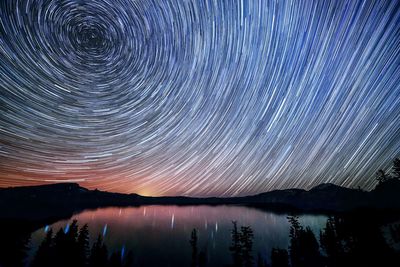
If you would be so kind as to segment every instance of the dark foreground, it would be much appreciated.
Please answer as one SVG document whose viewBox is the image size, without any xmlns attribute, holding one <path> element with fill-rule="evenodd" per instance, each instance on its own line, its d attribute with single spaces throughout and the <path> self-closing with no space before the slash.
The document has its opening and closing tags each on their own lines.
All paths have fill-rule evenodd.
<svg viewBox="0 0 400 267">
<path fill-rule="evenodd" d="M 287 213 L 322 213 L 330 215 L 324 230 L 317 236 L 308 228 L 299 224 L 295 216 L 289 217 L 290 227 L 290 244 L 288 248 L 276 248 L 271 251 L 268 262 L 255 251 L 252 251 L 252 240 L 254 236 L 251 227 L 232 224 L 232 245 L 226 248 L 232 255 L 232 262 L 226 262 L 226 266 L 290 266 L 294 267 L 351 266 L 397 266 L 400 261 L 399 252 L 396 248 L 400 245 L 400 227 L 398 223 L 400 216 L 400 179 L 390 179 L 382 182 L 373 190 L 369 192 L 341 187 L 330 184 L 323 184 L 308 191 L 299 189 L 279 190 L 248 197 L 224 198 L 153 197 L 146 197 L 134 194 L 126 195 L 85 189 L 76 184 L 60 184 L 30 187 L 0 189 L 0 267 L 37 266 L 110 266 L 135 266 L 128 251 L 120 251 L 116 254 L 108 255 L 106 246 L 101 239 L 89 246 L 84 235 L 86 226 L 75 224 L 67 231 L 63 228 L 55 233 L 50 231 L 31 263 L 26 262 L 31 233 L 41 227 L 72 216 L 82 210 L 108 206 L 171 205 L 241 205 Z M 192 250 L 192 266 L 209 266 L 205 252 L 199 250 L 196 244 L 198 238 L 195 229 L 188 238 L 188 244 Z"/>
<path fill-rule="evenodd" d="M 397 248 L 400 244 L 400 227 L 399 218 L 393 214 L 379 213 L 353 212 L 339 215 L 330 216 L 320 233 L 313 232 L 310 227 L 301 224 L 296 215 L 288 216 L 289 226 L 289 246 L 272 248 L 267 257 L 255 249 L 253 242 L 257 235 L 250 226 L 232 222 L 230 233 L 231 241 L 223 253 L 231 254 L 226 263 L 218 266 L 253 267 L 315 267 L 364 266 L 397 266 L 400 259 L 400 252 Z M 95 241 L 89 242 L 89 236 L 97 234 L 89 231 L 88 225 L 74 221 L 67 226 L 59 229 L 46 229 L 46 235 L 32 258 L 27 257 L 30 249 L 31 231 L 38 226 L 27 223 L 9 222 L 2 221 L 0 253 L 0 266 L 8 266 L 17 267 L 21 266 L 44 267 L 56 266 L 63 267 L 71 266 L 94 267 L 128 267 L 137 266 L 135 260 L 135 251 L 131 251 L 124 248 L 116 251 L 109 248 L 107 242 L 103 241 L 103 235 L 99 234 Z M 208 258 L 207 248 L 199 245 L 204 237 L 195 228 L 187 235 L 186 247 L 181 250 L 181 257 L 192 259 L 187 264 L 178 266 L 212 266 Z M 157 250 L 170 244 L 159 244 L 158 248 L 154 248 L 154 257 L 157 257 Z"/>
</svg>

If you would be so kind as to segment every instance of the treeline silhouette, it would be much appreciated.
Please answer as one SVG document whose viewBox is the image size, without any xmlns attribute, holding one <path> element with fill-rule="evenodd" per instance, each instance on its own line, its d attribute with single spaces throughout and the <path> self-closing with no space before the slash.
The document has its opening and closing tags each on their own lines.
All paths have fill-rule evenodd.
<svg viewBox="0 0 400 267">
<path fill-rule="evenodd" d="M 229 250 L 231 252 L 233 260 L 233 267 L 239 267 L 243 266 L 248 267 L 254 266 L 254 258 L 252 254 L 253 242 L 254 235 L 251 226 L 241 226 L 239 231 L 236 221 L 233 221 L 233 227 L 231 231 L 232 241 Z M 192 258 L 191 267 L 202 267 L 207 266 L 208 259 L 207 258 L 207 252 L 203 250 L 198 253 L 198 239 L 197 230 L 193 229 L 191 233 L 191 237 L 189 241 L 191 248 L 192 254 Z"/>
<path fill-rule="evenodd" d="M 73 267 L 131 267 L 133 263 L 132 251 L 129 251 L 126 256 L 124 250 L 112 253 L 110 258 L 107 247 L 104 243 L 101 234 L 90 249 L 89 245 L 89 234 L 88 225 L 86 224 L 79 228 L 77 221 L 75 219 L 70 225 L 65 228 L 61 228 L 54 236 L 52 228 L 48 230 L 44 239 L 37 251 L 31 264 L 31 267 Z"/>
<path fill-rule="evenodd" d="M 393 244 L 400 244 L 400 224 L 393 224 L 389 226 L 385 237 L 382 229 L 382 223 L 385 219 L 378 213 L 371 214 L 368 210 L 364 211 L 360 210 L 328 217 L 325 227 L 320 231 L 318 240 L 311 228 L 302 226 L 297 215 L 287 216 L 290 227 L 289 236 L 290 240 L 288 248 L 273 248 L 271 251 L 269 264 L 259 252 L 256 263 L 253 254 L 253 244 L 254 234 L 251 226 L 241 226 L 240 231 L 236 221 L 232 222 L 230 253 L 232 257 L 232 263 L 228 267 L 342 267 L 351 266 L 376 267 L 380 266 L 389 267 L 397 267 L 400 263 L 400 252 L 395 250 L 388 244 L 387 240 L 391 240 Z M 391 186 L 391 183 L 400 179 L 400 159 L 395 158 L 390 174 L 380 169 L 376 174 L 378 183 L 376 187 Z M 207 259 L 204 255 L 200 258 L 198 254 L 197 241 L 198 243 L 197 230 L 193 229 L 191 235 L 190 244 L 192 248 L 192 267 L 200 267 L 207 266 Z"/>
<path fill-rule="evenodd" d="M 399 158 L 395 158 L 393 161 L 393 164 L 390 172 L 389 173 L 382 169 L 378 170 L 376 173 L 377 178 L 375 179 L 378 181 L 378 185 L 381 184 L 382 184 L 392 179 L 396 179 L 399 180 L 400 178 L 400 160 Z"/>
<path fill-rule="evenodd" d="M 195 229 L 193 229 L 191 233 L 191 237 L 189 241 L 191 247 L 192 253 L 191 263 L 191 267 L 198 267 L 196 266 L 202 267 L 206 266 L 207 260 L 207 251 L 205 250 L 201 250 L 199 253 L 198 246 L 198 237 L 197 230 Z"/>
<path fill-rule="evenodd" d="M 287 217 L 290 226 L 289 235 L 289 246 L 285 248 L 273 248 L 270 252 L 270 258 L 260 253 L 255 257 L 253 242 L 256 234 L 250 226 L 239 226 L 236 221 L 232 221 L 231 238 L 231 243 L 227 250 L 231 255 L 231 264 L 225 266 L 234 267 L 344 267 L 349 266 L 378 267 L 397 267 L 400 260 L 400 252 L 393 249 L 393 245 L 400 243 L 400 223 L 391 223 L 382 229 L 382 217 L 365 213 L 350 213 L 328 217 L 324 228 L 316 236 L 310 227 L 304 227 L 300 222 L 298 216 L 292 215 Z M 125 254 L 124 249 L 110 254 L 100 234 L 90 248 L 88 224 L 78 227 L 78 223 L 75 219 L 71 224 L 54 234 L 52 229 L 48 230 L 44 239 L 39 246 L 29 266 L 34 267 L 71 267 L 133 267 L 133 255 L 131 251 Z M 188 242 L 191 248 L 191 267 L 205 267 L 210 265 L 207 249 L 199 249 L 198 231 L 193 229 Z M 22 262 L 26 255 L 27 242 L 20 243 L 22 250 L 18 250 L 18 257 L 21 261 L 6 264 L 3 266 L 27 266 Z"/>
<path fill-rule="evenodd" d="M 231 232 L 232 240 L 231 245 L 229 248 L 232 254 L 233 262 L 233 267 L 238 267 L 242 266 L 247 267 L 253 266 L 254 262 L 254 259 L 252 255 L 253 240 L 254 236 L 252 228 L 249 226 L 241 226 L 239 231 L 237 226 L 237 222 L 233 220 L 233 227 Z"/>
<path fill-rule="evenodd" d="M 400 253 L 391 247 L 386 240 L 392 240 L 394 244 L 400 242 L 400 224 L 390 225 L 387 238 L 385 238 L 380 228 L 379 219 L 375 219 L 363 214 L 350 214 L 338 216 L 329 216 L 324 229 L 320 231 L 318 240 L 311 228 L 302 226 L 298 216 L 294 215 L 287 217 L 290 224 L 290 231 L 289 235 L 290 239 L 288 248 L 273 248 L 271 251 L 270 264 L 258 254 L 257 262 L 254 261 L 253 253 L 252 249 L 254 234 L 250 226 L 241 226 L 239 232 L 237 222 L 234 221 L 231 233 L 231 246 L 229 247 L 232 257 L 232 264 L 227 266 L 234 267 L 339 267 L 352 266 L 375 267 L 379 266 L 392 267 L 398 266 L 400 259 Z M 194 266 L 207 266 L 203 262 L 203 265 L 191 265 Z"/>
<path fill-rule="evenodd" d="M 0 267 L 21 267 L 25 266 L 25 260 L 28 254 L 29 249 L 30 249 L 29 245 L 31 238 L 31 232 L 34 231 L 36 226 L 15 220 L 0 220 Z"/>
</svg>

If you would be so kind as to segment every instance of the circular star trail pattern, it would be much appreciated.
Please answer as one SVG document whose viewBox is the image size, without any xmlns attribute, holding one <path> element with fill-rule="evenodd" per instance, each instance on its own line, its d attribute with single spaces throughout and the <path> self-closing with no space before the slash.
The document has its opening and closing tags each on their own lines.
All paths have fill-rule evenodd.
<svg viewBox="0 0 400 267">
<path fill-rule="evenodd" d="M 251 194 L 270 190 L 297 187 L 307 189 L 320 183 L 329 182 L 345 186 L 371 189 L 375 183 L 373 176 L 378 168 L 388 169 L 391 161 L 400 152 L 400 1 L 310 1 L 222 1 L 78 0 L 6 0 L 0 2 L 0 187 L 74 181 L 88 188 L 155 195 L 227 196 Z"/>
</svg>

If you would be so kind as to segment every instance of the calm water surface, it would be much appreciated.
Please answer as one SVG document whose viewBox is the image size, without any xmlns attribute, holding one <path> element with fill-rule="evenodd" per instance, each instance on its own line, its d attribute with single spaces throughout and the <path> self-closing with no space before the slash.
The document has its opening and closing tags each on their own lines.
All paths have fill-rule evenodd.
<svg viewBox="0 0 400 267">
<path fill-rule="evenodd" d="M 268 260 L 270 256 L 270 252 L 273 247 L 287 248 L 289 241 L 289 225 L 285 214 L 277 214 L 246 207 L 234 206 L 143 206 L 139 207 L 118 208 L 115 207 L 84 211 L 75 215 L 71 219 L 60 221 L 50 226 L 55 232 L 62 227 L 64 228 L 76 218 L 80 226 L 87 223 L 89 227 L 91 245 L 100 233 L 103 237 L 110 253 L 117 250 L 133 251 L 136 266 L 190 266 L 191 258 L 191 250 L 189 242 L 191 232 L 194 227 L 198 230 L 198 241 L 199 249 L 206 251 L 208 258 L 208 266 L 222 266 L 231 263 L 231 256 L 228 249 L 230 244 L 231 238 L 232 221 L 237 221 L 238 226 L 251 226 L 254 232 L 254 242 L 253 253 L 256 258 L 258 253 Z M 319 230 L 323 228 L 327 218 L 321 215 L 302 215 L 299 219 L 304 226 L 310 226 L 314 233 L 318 234 Z M 44 237 L 46 228 L 42 228 L 32 234 L 31 244 L 33 253 Z"/>
</svg>

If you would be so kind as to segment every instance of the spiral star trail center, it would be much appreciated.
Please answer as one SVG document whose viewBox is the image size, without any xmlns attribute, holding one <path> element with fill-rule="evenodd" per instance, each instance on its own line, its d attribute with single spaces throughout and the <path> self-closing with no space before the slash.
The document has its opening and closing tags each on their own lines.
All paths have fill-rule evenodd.
<svg viewBox="0 0 400 267">
<path fill-rule="evenodd" d="M 207 1 L 67 0 L 63 1 L 19 0 L 0 2 L 0 186 L 29 185 L 77 180 L 84 187 L 128 193 L 134 192 L 155 195 L 224 196 L 244 195 L 291 187 L 308 188 L 326 182 L 344 186 L 371 189 L 375 184 L 373 177 L 375 170 L 389 168 L 391 159 L 399 155 L 400 147 L 400 1 L 344 1 Z"/>
</svg>

